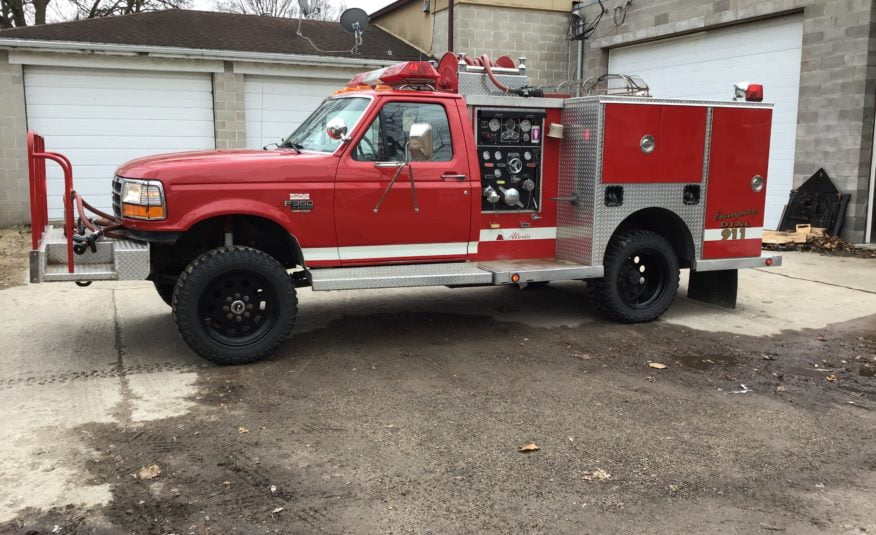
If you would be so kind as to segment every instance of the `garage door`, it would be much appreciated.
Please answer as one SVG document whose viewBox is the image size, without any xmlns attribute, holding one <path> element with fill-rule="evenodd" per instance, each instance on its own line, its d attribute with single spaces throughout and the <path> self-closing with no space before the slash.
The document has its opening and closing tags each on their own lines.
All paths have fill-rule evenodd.
<svg viewBox="0 0 876 535">
<path fill-rule="evenodd" d="M 24 71 L 28 126 L 45 137 L 47 149 L 67 155 L 73 163 L 75 186 L 96 208 L 111 210 L 111 179 L 116 168 L 122 163 L 133 158 L 156 153 L 215 148 L 212 103 L 212 82 L 209 74 L 27 66 Z M 63 218 L 62 194 L 63 186 L 62 175 L 55 164 L 48 163 L 50 218 Z"/>
<path fill-rule="evenodd" d="M 640 75 L 649 83 L 653 97 L 728 100 L 732 98 L 732 84 L 743 80 L 765 84 L 765 100 L 775 104 L 772 132 L 765 227 L 776 228 L 793 182 L 793 176 L 802 40 L 802 16 L 790 16 L 704 32 L 688 36 L 610 50 L 609 72 Z"/>
<path fill-rule="evenodd" d="M 268 143 L 275 143 L 286 137 L 328 96 L 338 89 L 345 86 L 347 80 L 248 75 L 245 79 L 245 100 L 247 148 L 261 148 Z"/>
</svg>

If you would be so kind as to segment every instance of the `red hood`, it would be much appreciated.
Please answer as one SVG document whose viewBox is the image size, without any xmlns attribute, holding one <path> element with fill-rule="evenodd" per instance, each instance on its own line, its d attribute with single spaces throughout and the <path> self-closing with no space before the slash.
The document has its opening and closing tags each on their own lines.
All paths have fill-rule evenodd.
<svg viewBox="0 0 876 535">
<path fill-rule="evenodd" d="M 187 184 L 209 183 L 270 182 L 311 175 L 324 176 L 328 159 L 334 166 L 338 160 L 330 154 L 304 152 L 299 154 L 289 148 L 277 150 L 220 150 L 198 151 L 162 154 L 135 159 L 127 162 L 119 167 L 116 172 L 118 176 L 141 179 L 158 179 L 164 183 Z"/>
</svg>

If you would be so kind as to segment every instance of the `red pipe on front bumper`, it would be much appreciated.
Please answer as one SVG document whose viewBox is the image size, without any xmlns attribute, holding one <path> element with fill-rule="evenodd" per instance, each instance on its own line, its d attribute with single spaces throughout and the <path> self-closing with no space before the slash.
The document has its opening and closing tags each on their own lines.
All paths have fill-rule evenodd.
<svg viewBox="0 0 876 535">
<path fill-rule="evenodd" d="M 48 218 L 45 159 L 49 159 L 57 163 L 62 169 L 64 173 L 64 223 L 67 251 L 68 272 L 73 273 L 75 269 L 73 247 L 73 213 L 72 194 L 73 188 L 72 165 L 68 158 L 60 154 L 51 152 L 45 152 L 44 139 L 33 131 L 28 131 L 28 147 L 31 209 L 32 247 L 35 251 L 39 246 L 40 238 L 48 223 Z"/>
</svg>

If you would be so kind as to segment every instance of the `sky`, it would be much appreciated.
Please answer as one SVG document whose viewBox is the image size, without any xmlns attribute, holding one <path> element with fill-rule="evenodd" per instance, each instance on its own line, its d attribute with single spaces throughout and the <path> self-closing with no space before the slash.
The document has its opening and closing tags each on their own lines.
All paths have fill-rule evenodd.
<svg viewBox="0 0 876 535">
<path fill-rule="evenodd" d="M 360 7 L 370 14 L 387 5 L 393 2 L 395 0 L 345 0 L 344 2 L 347 7 Z M 192 0 L 192 9 L 205 10 L 211 10 L 215 9 L 216 0 Z"/>
</svg>

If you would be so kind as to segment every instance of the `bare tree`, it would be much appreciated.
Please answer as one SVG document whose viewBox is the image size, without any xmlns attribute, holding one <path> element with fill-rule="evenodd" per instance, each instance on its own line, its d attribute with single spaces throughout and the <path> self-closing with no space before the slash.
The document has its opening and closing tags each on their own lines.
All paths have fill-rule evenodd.
<svg viewBox="0 0 876 535">
<path fill-rule="evenodd" d="M 46 13 L 50 0 L 0 0 L 0 29 L 4 29 L 27 26 L 31 20 L 34 24 L 44 24 L 46 20 Z"/>
<path fill-rule="evenodd" d="M 67 0 L 75 9 L 74 20 L 79 20 L 130 14 L 144 12 L 188 7 L 190 0 Z"/>
<path fill-rule="evenodd" d="M 53 4 L 57 9 L 55 15 L 65 19 L 79 20 L 128 14 L 166 9 L 187 7 L 191 0 L 64 0 L 63 7 Z M 52 0 L 0 0 L 0 29 L 27 26 L 31 24 L 37 25 L 45 23 L 48 8 Z"/>
<path fill-rule="evenodd" d="M 303 16 L 298 0 L 226 0 L 219 3 L 219 10 L 235 13 L 295 18 L 302 18 Z M 306 18 L 318 20 L 337 20 L 345 8 L 344 0 L 309 0 L 309 14 Z"/>
</svg>

